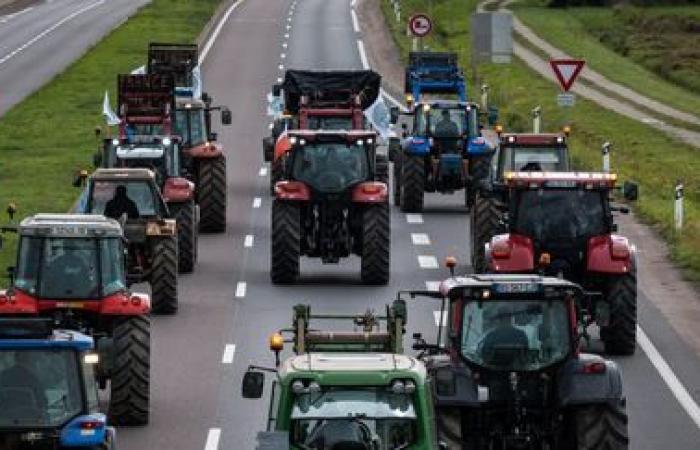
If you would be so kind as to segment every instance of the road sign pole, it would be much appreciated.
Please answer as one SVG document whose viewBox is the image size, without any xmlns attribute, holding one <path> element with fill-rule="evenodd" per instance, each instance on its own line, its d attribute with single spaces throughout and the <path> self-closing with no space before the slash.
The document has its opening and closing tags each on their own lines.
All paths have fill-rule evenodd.
<svg viewBox="0 0 700 450">
<path fill-rule="evenodd" d="M 605 142 L 602 146 L 603 171 L 604 172 L 609 173 L 610 171 L 610 152 L 611 146 L 610 142 Z"/>
<path fill-rule="evenodd" d="M 413 37 L 412 42 L 412 50 L 414 51 L 418 51 L 418 39 L 417 37 Z"/>
</svg>

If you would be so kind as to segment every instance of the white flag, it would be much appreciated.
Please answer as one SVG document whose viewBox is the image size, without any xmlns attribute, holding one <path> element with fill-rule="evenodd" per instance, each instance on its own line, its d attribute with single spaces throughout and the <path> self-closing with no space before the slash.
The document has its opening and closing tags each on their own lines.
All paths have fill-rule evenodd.
<svg viewBox="0 0 700 450">
<path fill-rule="evenodd" d="M 392 129 L 390 121 L 390 117 L 389 110 L 385 103 L 382 95 L 379 95 L 374 103 L 364 111 L 364 115 L 383 139 L 387 139 L 391 137 L 395 137 L 395 133 Z"/>
<path fill-rule="evenodd" d="M 192 69 L 192 84 L 193 82 L 192 90 L 192 94 L 193 98 L 197 99 L 201 99 L 203 89 L 202 88 L 202 83 L 201 70 L 199 65 L 198 65 Z"/>
<path fill-rule="evenodd" d="M 267 115 L 271 117 L 277 118 L 281 116 L 284 109 L 281 96 L 273 96 L 270 91 L 267 95 L 268 106 L 267 107 Z"/>
<path fill-rule="evenodd" d="M 146 66 L 144 65 L 141 66 L 131 71 L 131 74 L 134 75 L 141 75 L 146 74 Z"/>
<path fill-rule="evenodd" d="M 115 112 L 111 108 L 107 90 L 105 92 L 103 103 L 103 115 L 107 124 L 110 126 L 118 125 L 121 121 Z"/>
</svg>

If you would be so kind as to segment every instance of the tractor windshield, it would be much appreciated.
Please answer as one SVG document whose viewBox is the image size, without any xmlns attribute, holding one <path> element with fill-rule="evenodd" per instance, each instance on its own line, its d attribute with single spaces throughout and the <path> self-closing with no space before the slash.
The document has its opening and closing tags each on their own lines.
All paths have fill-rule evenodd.
<svg viewBox="0 0 700 450">
<path fill-rule="evenodd" d="M 563 146 L 541 147 L 511 147 L 502 145 L 500 151 L 499 160 L 500 162 L 499 173 L 502 174 L 507 171 L 564 171 L 568 170 L 567 148 Z"/>
<path fill-rule="evenodd" d="M 122 246 L 119 238 L 81 238 L 41 237 L 23 236 L 20 244 L 15 287 L 35 297 L 49 299 L 98 299 L 126 289 Z"/>
<path fill-rule="evenodd" d="M 537 189 L 523 191 L 518 194 L 517 201 L 517 210 L 514 225 L 515 232 L 532 238 L 539 243 L 579 240 L 607 233 L 607 229 L 604 204 L 604 193 L 596 190 L 572 189 Z"/>
<path fill-rule="evenodd" d="M 342 143 L 315 143 L 296 147 L 293 158 L 292 171 L 293 179 L 304 182 L 316 190 L 325 193 L 336 193 L 341 192 L 353 185 L 368 179 L 370 175 L 368 148 L 363 145 L 358 145 Z"/>
<path fill-rule="evenodd" d="M 0 413 L 0 428 L 53 427 L 60 426 L 81 413 L 84 404 L 78 353 L 69 349 L 0 349 Z"/>
<path fill-rule="evenodd" d="M 176 134 L 182 137 L 182 143 L 185 148 L 193 147 L 204 143 L 208 139 L 205 118 L 205 110 L 202 108 L 185 108 L 176 110 L 174 130 Z"/>
<path fill-rule="evenodd" d="M 317 116 L 309 116 L 308 119 L 307 129 L 337 130 L 353 130 L 352 116 L 327 116 L 319 115 Z"/>
<path fill-rule="evenodd" d="M 421 136 L 431 136 L 437 139 L 459 138 L 468 135 L 473 137 L 478 135 L 477 109 L 472 107 L 468 110 L 463 106 L 456 107 L 436 106 L 423 105 L 417 109 L 415 117 L 415 134 Z"/>
<path fill-rule="evenodd" d="M 395 394 L 389 391 L 387 387 L 358 389 L 340 388 L 318 393 L 302 394 L 296 397 L 292 411 L 292 444 L 303 449 L 323 450 L 333 448 L 370 448 L 380 450 L 406 449 L 417 440 L 416 413 L 414 409 L 412 396 L 408 394 Z"/>
<path fill-rule="evenodd" d="M 570 351 L 569 318 L 565 301 L 488 300 L 480 302 L 474 301 L 465 304 L 463 315 L 461 341 L 462 355 L 468 360 L 478 365 L 497 370 L 530 371 L 537 370 L 563 360 Z"/>
<path fill-rule="evenodd" d="M 114 151 L 110 153 L 108 167 L 148 168 L 154 171 L 160 178 L 178 176 L 180 172 L 179 144 L 166 137 L 142 136 L 133 136 L 127 144 L 118 145 L 114 147 Z M 169 145 L 162 142 L 170 140 Z"/>
<path fill-rule="evenodd" d="M 151 184 L 143 180 L 124 181 L 111 180 L 107 181 L 92 181 L 87 213 L 100 214 L 119 220 L 125 212 L 129 218 L 160 216 L 156 194 L 153 190 Z M 136 217 L 132 216 L 136 211 Z"/>
</svg>

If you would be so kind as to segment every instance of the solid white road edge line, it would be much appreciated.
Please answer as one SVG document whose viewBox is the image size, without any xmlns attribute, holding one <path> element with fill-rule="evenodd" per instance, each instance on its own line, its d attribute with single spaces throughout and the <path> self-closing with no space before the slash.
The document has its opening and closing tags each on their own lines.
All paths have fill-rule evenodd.
<svg viewBox="0 0 700 450">
<path fill-rule="evenodd" d="M 436 257 L 431 255 L 418 255 L 417 257 L 419 265 L 422 269 L 438 269 L 439 265 Z"/>
<path fill-rule="evenodd" d="M 254 240 L 254 236 L 250 234 L 249 234 L 245 236 L 244 242 L 244 246 L 245 248 L 249 248 L 253 247 Z"/>
<path fill-rule="evenodd" d="M 224 352 L 222 358 L 222 363 L 225 364 L 232 364 L 234 359 L 236 347 L 235 344 L 226 344 L 225 347 Z"/>
<path fill-rule="evenodd" d="M 364 69 L 369 71 L 370 67 L 362 40 L 357 40 L 357 44 L 360 57 L 363 68 Z"/>
<path fill-rule="evenodd" d="M 351 9 L 351 17 L 352 21 L 353 29 L 355 33 L 360 33 L 360 28 L 358 20 L 358 18 L 354 9 Z"/>
<path fill-rule="evenodd" d="M 245 297 L 246 293 L 247 283 L 242 281 L 237 283 L 237 285 L 235 293 L 235 297 L 240 298 L 241 298 Z"/>
<path fill-rule="evenodd" d="M 0 23 L 6 23 L 10 20 L 15 18 L 28 12 L 34 9 L 34 7 L 28 7 L 20 11 L 10 14 L 2 16 L 0 16 Z"/>
<path fill-rule="evenodd" d="M 203 450 L 218 450 L 220 436 L 221 434 L 221 428 L 211 428 L 208 433 L 205 445 Z"/>
<path fill-rule="evenodd" d="M 413 245 L 430 245 L 431 243 L 429 236 L 425 233 L 411 233 L 411 238 Z"/>
<path fill-rule="evenodd" d="M 231 5 L 217 25 L 214 32 L 210 36 L 202 50 L 199 56 L 199 65 L 203 62 L 207 56 L 211 48 L 218 37 L 223 27 L 232 13 L 244 0 L 238 0 Z"/>
<path fill-rule="evenodd" d="M 677 400 L 698 428 L 700 428 L 700 408 L 688 391 L 680 381 L 664 358 L 661 355 L 641 327 L 637 326 L 637 342 Z"/>
</svg>

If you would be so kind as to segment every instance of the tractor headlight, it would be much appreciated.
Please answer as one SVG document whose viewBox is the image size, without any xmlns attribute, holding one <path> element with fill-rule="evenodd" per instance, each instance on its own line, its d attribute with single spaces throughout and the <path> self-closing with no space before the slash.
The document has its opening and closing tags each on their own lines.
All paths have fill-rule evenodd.
<svg viewBox="0 0 700 450">
<path fill-rule="evenodd" d="M 295 380 L 292 384 L 292 390 L 294 394 L 301 394 L 305 392 L 305 388 L 303 382 L 300 380 Z"/>
<path fill-rule="evenodd" d="M 114 139 L 111 141 L 113 146 L 118 146 L 120 143 L 119 139 Z"/>
<path fill-rule="evenodd" d="M 166 137 L 162 139 L 162 144 L 165 146 L 169 146 L 171 143 L 171 139 L 167 137 Z"/>
<path fill-rule="evenodd" d="M 302 146 L 306 145 L 306 140 L 304 139 L 300 139 L 299 142 L 300 145 Z"/>
</svg>

